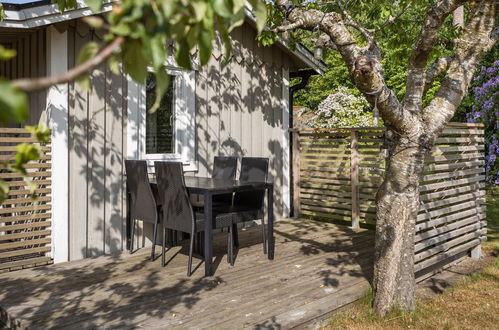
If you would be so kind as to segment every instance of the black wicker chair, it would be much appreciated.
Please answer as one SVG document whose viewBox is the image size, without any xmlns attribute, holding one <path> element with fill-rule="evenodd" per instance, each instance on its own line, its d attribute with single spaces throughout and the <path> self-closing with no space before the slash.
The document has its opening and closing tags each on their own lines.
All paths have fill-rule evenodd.
<svg viewBox="0 0 499 330">
<path fill-rule="evenodd" d="M 234 197 L 233 204 L 231 207 L 217 206 L 216 211 L 226 214 L 232 214 L 233 224 L 230 229 L 230 234 L 229 249 L 232 250 L 234 245 L 238 246 L 238 241 L 237 224 L 239 223 L 261 219 L 262 223 L 261 228 L 262 228 L 263 248 L 264 253 L 266 253 L 266 238 L 264 216 L 264 208 L 265 190 L 257 191 L 237 192 Z M 268 158 L 246 157 L 242 157 L 241 170 L 239 180 L 251 182 L 266 182 L 268 177 L 268 172 L 269 162 Z M 229 263 L 233 264 L 234 262 L 232 257 Z M 229 255 L 233 257 L 233 253 Z"/>
<path fill-rule="evenodd" d="M 150 185 L 147 170 L 147 163 L 143 160 L 125 160 L 126 178 L 128 192 L 130 196 L 130 217 L 132 222 L 131 229 L 131 237 L 130 252 L 133 252 L 133 244 L 136 221 L 139 220 L 154 224 L 153 235 L 153 242 L 151 254 L 151 260 L 154 260 L 154 254 L 157 232 L 157 228 L 159 221 L 158 203 L 157 203 Z"/>
<path fill-rule="evenodd" d="M 212 174 L 212 178 L 214 179 L 235 180 L 237 168 L 237 158 L 235 157 L 216 156 L 214 159 L 214 165 Z M 217 204 L 228 205 L 232 205 L 233 194 L 224 194 L 222 195 L 216 195 L 212 197 L 213 205 L 219 205 Z M 204 207 L 204 201 L 191 201 L 191 202 L 196 211 Z"/>
<path fill-rule="evenodd" d="M 187 275 L 190 276 L 192 267 L 192 258 L 195 234 L 204 231 L 204 223 L 205 219 L 203 214 L 195 212 L 190 202 L 189 195 L 185 185 L 184 176 L 181 162 L 155 162 L 155 170 L 158 188 L 159 200 L 162 206 L 160 218 L 163 225 L 162 246 L 162 266 L 165 266 L 166 232 L 168 229 L 182 232 L 190 234 L 189 257 Z M 214 213 L 212 221 L 215 229 L 232 226 L 232 214 L 228 214 Z M 232 249 L 227 252 L 232 254 Z M 233 258 L 230 254 L 229 261 Z"/>
</svg>

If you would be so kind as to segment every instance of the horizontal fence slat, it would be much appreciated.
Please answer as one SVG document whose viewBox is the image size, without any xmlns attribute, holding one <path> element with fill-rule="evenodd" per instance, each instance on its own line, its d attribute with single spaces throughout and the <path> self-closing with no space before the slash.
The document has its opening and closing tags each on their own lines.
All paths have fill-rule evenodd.
<svg viewBox="0 0 499 330">
<path fill-rule="evenodd" d="M 475 168 L 473 169 L 456 171 L 431 174 L 422 176 L 421 179 L 422 182 L 444 179 L 459 177 L 485 173 L 485 169 L 483 168 Z"/>
<path fill-rule="evenodd" d="M 44 212 L 42 213 L 33 213 L 25 215 L 8 216 L 4 216 L 0 217 L 0 223 L 7 222 L 13 222 L 26 220 L 30 220 L 47 219 L 51 218 L 52 214 L 48 212 Z"/>
<path fill-rule="evenodd" d="M 39 222 L 32 222 L 20 224 L 1 226 L 0 227 L 0 232 L 5 232 L 18 230 L 22 230 L 30 228 L 44 228 L 52 226 L 50 221 L 41 221 Z"/>
<path fill-rule="evenodd" d="M 34 200 L 30 198 L 19 198 L 7 199 L 3 201 L 2 205 L 25 204 L 23 203 L 32 203 L 36 201 L 37 203 L 44 202 L 49 202 L 51 201 L 51 197 L 49 196 L 42 196 L 37 198 Z"/>
<path fill-rule="evenodd" d="M 0 152 L 16 152 L 17 150 L 16 146 L 0 146 Z M 39 149 L 43 152 L 49 152 L 51 151 L 51 147 L 47 146 L 43 146 Z"/>
<path fill-rule="evenodd" d="M 51 176 L 51 172 L 47 171 L 38 171 L 34 172 L 28 172 L 26 176 L 29 177 L 49 177 Z M 0 179 L 17 178 L 23 178 L 23 176 L 19 173 L 15 172 L 17 173 L 0 173 Z"/>
<path fill-rule="evenodd" d="M 449 180 L 445 182 L 430 184 L 420 186 L 420 192 L 423 192 L 436 189 L 454 186 L 464 185 L 470 183 L 474 183 L 482 181 L 484 181 L 485 177 L 486 176 L 476 176 L 470 178 L 454 180 Z"/>
<path fill-rule="evenodd" d="M 480 215 L 476 215 L 466 218 L 453 222 L 425 231 L 421 231 L 416 233 L 415 238 L 415 243 L 432 238 L 432 237 L 440 235 L 455 229 L 476 223 L 481 223 L 481 219 Z"/>
<path fill-rule="evenodd" d="M 433 257 L 418 263 L 415 266 L 415 272 L 418 272 L 435 264 L 439 262 L 449 258 L 457 254 L 468 250 L 478 245 L 486 239 L 480 237 L 467 243 L 448 250 L 443 253 L 437 255 Z"/>
<path fill-rule="evenodd" d="M 26 231 L 18 233 L 10 234 L 0 235 L 0 241 L 5 241 L 17 239 L 21 239 L 34 237 L 43 236 L 47 236 L 51 234 L 51 230 L 38 230 L 34 231 Z"/>
<path fill-rule="evenodd" d="M 6 182 L 9 187 L 24 187 L 28 186 L 28 183 L 25 181 L 21 180 L 17 180 L 15 181 L 8 181 Z M 51 184 L 51 180 L 35 180 L 34 183 L 38 186 L 52 185 Z"/>
<path fill-rule="evenodd" d="M 31 132 L 28 131 L 24 128 L 10 128 L 0 127 L 0 133 L 3 134 L 27 134 L 31 135 Z"/>
<path fill-rule="evenodd" d="M 22 267 L 38 265 L 42 265 L 51 263 L 52 261 L 50 257 L 42 256 L 44 257 L 32 257 L 20 260 L 5 262 L 4 263 L 0 262 L 0 269 L 12 269 L 10 268 L 16 269 Z"/>
<path fill-rule="evenodd" d="M 25 239 L 17 242 L 1 243 L 0 244 L 0 251 L 3 250 L 12 249 L 16 248 L 27 247 L 35 245 L 47 244 L 51 242 L 51 237 L 46 237 L 48 238 L 30 239 Z"/>
<path fill-rule="evenodd" d="M 438 162 L 448 162 L 452 160 L 456 160 L 475 159 L 480 159 L 484 157 L 484 153 L 463 153 L 461 154 L 457 154 L 437 155 L 433 155 L 427 156 L 425 160 L 427 163 Z"/>
<path fill-rule="evenodd" d="M 473 191 L 484 188 L 484 184 L 482 183 L 475 183 L 475 184 L 444 190 L 433 192 L 422 194 L 420 194 L 420 200 L 423 201 L 429 201 L 433 199 L 442 198 L 449 196 L 466 193 L 472 191 Z"/>
<path fill-rule="evenodd" d="M 23 212 L 34 211 L 44 210 L 48 210 L 52 207 L 49 205 L 45 205 L 41 204 L 43 205 L 33 205 L 20 207 L 4 208 L 0 208 L 0 214 L 7 214 Z"/>
<path fill-rule="evenodd" d="M 423 240 L 415 244 L 415 251 L 418 252 L 428 247 L 448 240 L 463 234 L 477 231 L 481 228 L 481 224 L 479 222 L 475 222 L 475 223 L 459 228 L 455 230 L 451 230 L 432 238 Z"/>
<path fill-rule="evenodd" d="M 41 253 L 48 252 L 51 250 L 50 246 L 44 246 L 46 247 L 41 247 L 25 249 L 21 249 L 13 251 L 5 252 L 1 252 L 0 255 L 0 259 L 5 258 L 7 258 L 19 256 L 32 254 L 37 253 Z"/>
<path fill-rule="evenodd" d="M 431 165 L 427 165 L 425 166 L 423 171 L 425 172 L 434 171 L 449 170 L 465 168 L 472 167 L 477 167 L 482 166 L 484 165 L 484 161 L 467 161 L 469 162 L 464 161 L 466 162 L 453 163 L 445 164 Z"/>
<path fill-rule="evenodd" d="M 419 213 L 427 212 L 428 211 L 434 208 L 438 207 L 442 207 L 451 204 L 455 204 L 455 203 L 467 201 L 471 199 L 476 200 L 481 197 L 485 195 L 485 191 L 474 191 L 474 192 L 462 195 L 447 198 L 425 203 L 425 204 L 420 206 Z"/>
<path fill-rule="evenodd" d="M 448 215 L 439 218 L 426 221 L 416 224 L 416 232 L 421 230 L 430 229 L 443 224 L 458 220 L 463 218 L 481 213 L 485 211 L 485 208 L 481 207 L 473 207 L 473 208 Z"/>
<path fill-rule="evenodd" d="M 482 232 L 483 231 L 479 230 L 474 232 L 463 235 L 445 242 L 434 247 L 420 252 L 415 254 L 415 261 L 417 262 L 432 256 L 440 252 L 444 252 L 448 250 L 453 247 L 460 245 L 471 240 L 476 239 L 482 236 Z"/>
<path fill-rule="evenodd" d="M 441 146 L 434 146 L 431 150 L 432 153 L 437 152 L 444 152 L 442 153 L 449 152 L 455 152 L 476 151 L 480 151 L 484 150 L 484 146 L 482 145 L 483 146 L 477 145 L 479 146 L 451 146 L 447 147 Z"/>
<path fill-rule="evenodd" d="M 32 192 L 28 189 L 11 189 L 9 192 L 9 196 L 27 195 L 31 195 Z M 51 192 L 51 188 L 40 188 L 34 190 L 34 193 L 38 195 L 45 194 L 50 194 Z"/>
<path fill-rule="evenodd" d="M 479 201 L 468 201 L 470 202 L 465 202 L 446 207 L 431 211 L 418 214 L 417 219 L 417 221 L 420 221 L 432 219 L 451 213 L 453 213 L 457 211 L 469 208 L 471 208 L 479 206 Z"/>
</svg>

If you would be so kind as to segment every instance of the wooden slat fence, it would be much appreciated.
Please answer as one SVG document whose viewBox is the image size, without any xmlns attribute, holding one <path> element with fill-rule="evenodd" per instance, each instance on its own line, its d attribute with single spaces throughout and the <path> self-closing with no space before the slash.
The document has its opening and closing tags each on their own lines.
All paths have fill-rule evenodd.
<svg viewBox="0 0 499 330">
<path fill-rule="evenodd" d="M 293 141 L 294 198 L 295 214 L 299 214 L 336 220 L 352 221 L 352 227 L 358 227 L 360 222 L 374 223 L 375 218 L 374 203 L 375 192 L 382 179 L 384 164 L 380 151 L 383 141 L 383 130 L 379 128 L 349 128 L 329 130 L 310 130 L 295 131 Z"/>
<path fill-rule="evenodd" d="M 483 201 L 484 191 L 483 128 L 478 124 L 450 123 L 438 139 L 427 159 L 420 185 L 421 206 L 416 225 L 415 260 L 416 277 L 421 277 L 433 270 L 438 269 L 456 258 L 465 254 L 485 240 L 486 228 Z M 355 128 L 300 130 L 293 130 L 293 166 L 294 208 L 295 214 L 316 218 L 351 221 L 352 227 L 358 227 L 360 223 L 375 224 L 375 195 L 384 174 L 385 163 L 382 151 L 384 130 L 380 128 Z"/>
<path fill-rule="evenodd" d="M 26 165 L 29 178 L 36 186 L 35 192 L 37 196 L 36 200 L 32 200 L 30 186 L 19 173 L 8 171 L 4 165 L 0 165 L 0 178 L 6 182 L 10 189 L 7 199 L 0 206 L 0 272 L 30 267 L 50 263 L 52 258 L 48 255 L 51 250 L 51 152 L 50 144 L 40 146 L 43 154 L 40 160 Z M 8 162 L 15 157 L 16 146 L 21 143 L 35 143 L 36 141 L 27 130 L 19 128 L 0 128 L 0 163 Z"/>
<path fill-rule="evenodd" d="M 420 199 L 421 205 L 416 224 L 415 249 L 415 265 L 416 277 L 422 277 L 461 256 L 467 254 L 469 250 L 478 246 L 486 237 L 485 209 L 482 205 L 485 193 L 484 188 L 484 130 L 480 124 L 467 124 L 451 123 L 440 136 L 427 159 L 420 183 Z"/>
</svg>

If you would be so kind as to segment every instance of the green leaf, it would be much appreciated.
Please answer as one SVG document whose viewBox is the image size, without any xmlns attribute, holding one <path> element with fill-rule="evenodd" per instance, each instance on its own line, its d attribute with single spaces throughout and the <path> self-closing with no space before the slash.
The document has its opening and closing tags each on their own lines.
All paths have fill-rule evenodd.
<svg viewBox="0 0 499 330">
<path fill-rule="evenodd" d="M 199 41 L 200 59 L 201 65 L 203 65 L 207 64 L 210 58 L 212 52 L 213 46 L 212 42 L 213 36 L 213 32 L 214 31 L 210 30 L 203 29 L 199 35 Z"/>
<path fill-rule="evenodd" d="M 84 45 L 79 54 L 76 65 L 79 65 L 87 61 L 96 56 L 99 50 L 99 45 L 95 42 L 89 42 Z M 85 73 L 76 78 L 76 82 L 85 90 L 90 90 L 90 73 Z"/>
<path fill-rule="evenodd" d="M 216 14 L 223 17 L 230 17 L 232 14 L 232 12 L 229 5 L 227 0 L 214 0 L 213 4 L 213 8 L 214 8 Z"/>
<path fill-rule="evenodd" d="M 0 3 L 0 21 L 3 21 L 5 13 L 4 14 L 4 9 L 2 3 Z"/>
<path fill-rule="evenodd" d="M 6 61 L 4 60 L 9 60 L 16 56 L 16 50 L 10 49 L 5 48 L 3 45 L 0 45 L 0 60 Z"/>
<path fill-rule="evenodd" d="M 7 124 L 13 122 L 18 122 L 18 123 L 26 121 L 28 117 L 27 104 L 27 98 L 25 93 L 18 89 L 13 86 L 10 81 L 0 78 L 0 123 Z"/>
<path fill-rule="evenodd" d="M 219 27 L 219 31 L 223 41 L 225 48 L 224 61 L 223 65 L 225 65 L 229 63 L 232 53 L 232 42 L 229 36 L 229 34 L 227 30 L 220 17 L 217 17 L 217 26 Z"/>
<path fill-rule="evenodd" d="M 16 152 L 15 163 L 12 167 L 21 173 L 25 175 L 26 171 L 24 165 L 30 161 L 38 160 L 41 153 L 40 146 L 35 144 L 27 143 L 21 143 L 16 146 Z"/>
<path fill-rule="evenodd" d="M 51 131 L 47 126 L 43 125 L 37 125 L 33 126 L 25 126 L 25 129 L 31 133 L 40 143 L 48 143 L 50 139 Z"/>
<path fill-rule="evenodd" d="M 161 67 L 156 73 L 156 88 L 155 92 L 156 96 L 155 98 L 155 102 L 149 110 L 149 113 L 153 113 L 156 112 L 159 107 L 164 94 L 169 86 L 170 80 L 165 67 Z"/>
<path fill-rule="evenodd" d="M 243 25 L 245 17 L 245 9 L 243 8 L 231 18 L 231 24 L 227 29 L 229 33 L 233 31 L 236 28 L 242 25 Z"/>
<path fill-rule="evenodd" d="M 90 8 L 93 12 L 100 12 L 102 8 L 102 0 L 86 0 L 87 3 Z"/>
<path fill-rule="evenodd" d="M 148 43 L 150 48 L 151 56 L 153 67 L 157 70 L 162 67 L 166 59 L 166 43 L 161 34 L 157 34 L 148 40 Z"/>
<path fill-rule="evenodd" d="M 266 6 L 264 2 L 259 0 L 258 0 L 252 2 L 255 2 L 255 6 L 253 8 L 256 19 L 256 23 L 258 32 L 261 32 L 264 28 L 266 23 L 267 17 L 267 10 Z"/>
<path fill-rule="evenodd" d="M 143 47 L 141 42 L 136 39 L 128 39 L 124 45 L 123 52 L 123 62 L 125 71 L 138 83 L 144 83 L 147 76 L 147 67 L 148 63 L 146 59 L 142 50 Z"/>
<path fill-rule="evenodd" d="M 182 39 L 177 45 L 176 62 L 182 67 L 188 70 L 191 70 L 190 53 L 190 49 L 186 39 Z"/>
<path fill-rule="evenodd" d="M 63 12 L 67 10 L 65 9 L 73 9 L 77 8 L 77 0 L 51 0 L 52 3 L 57 3 L 58 6 L 60 11 Z"/>
<path fill-rule="evenodd" d="M 207 2 L 203 1 L 191 1 L 191 3 L 190 3 L 194 10 L 196 21 L 202 21 L 206 13 L 208 7 Z"/>
<path fill-rule="evenodd" d="M 109 57 L 108 62 L 109 69 L 116 75 L 120 75 L 121 74 L 120 65 L 120 61 L 118 57 L 114 55 L 113 55 Z"/>
<path fill-rule="evenodd" d="M 244 11 L 246 0 L 233 0 L 233 13 L 235 14 L 239 12 L 242 8 Z"/>
<path fill-rule="evenodd" d="M 131 30 L 130 26 L 127 23 L 121 22 L 119 24 L 111 27 L 110 31 L 115 34 L 117 35 L 124 36 L 128 36 L 130 33 L 131 35 Z"/>
<path fill-rule="evenodd" d="M 0 179 L 0 203 L 1 203 L 6 199 L 7 199 L 9 191 L 9 187 L 8 185 L 5 181 Z"/>
</svg>

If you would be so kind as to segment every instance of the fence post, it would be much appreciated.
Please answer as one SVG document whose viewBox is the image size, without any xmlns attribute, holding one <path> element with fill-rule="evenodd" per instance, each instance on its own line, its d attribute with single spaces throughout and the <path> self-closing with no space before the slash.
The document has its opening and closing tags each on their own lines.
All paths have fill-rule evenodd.
<svg viewBox="0 0 499 330">
<path fill-rule="evenodd" d="M 352 221 L 352 228 L 359 228 L 360 217 L 359 194 L 359 169 L 358 165 L 359 161 L 358 146 L 358 130 L 352 130 L 351 133 L 351 189 Z"/>
<path fill-rule="evenodd" d="M 301 215 L 300 196 L 300 159 L 299 136 L 299 130 L 292 130 L 292 161 L 293 193 L 293 214 L 295 218 L 299 217 Z"/>
</svg>

